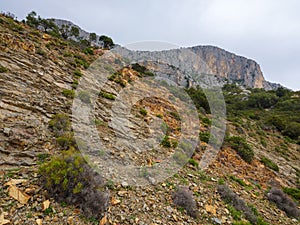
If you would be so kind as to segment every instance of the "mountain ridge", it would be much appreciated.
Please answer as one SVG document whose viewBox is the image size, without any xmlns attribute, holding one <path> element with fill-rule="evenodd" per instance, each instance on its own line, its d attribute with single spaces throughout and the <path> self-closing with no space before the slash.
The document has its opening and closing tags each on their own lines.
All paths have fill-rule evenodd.
<svg viewBox="0 0 300 225">
<path fill-rule="evenodd" d="M 195 46 L 178 48 L 181 49 L 186 49 L 190 50 L 199 56 L 208 66 L 210 70 L 212 75 L 215 75 L 219 77 L 218 82 L 220 82 L 219 87 L 227 83 L 236 83 L 242 86 L 253 88 L 262 88 L 266 90 L 274 90 L 280 87 L 284 87 L 281 84 L 273 83 L 266 80 L 265 79 L 260 67 L 260 66 L 254 59 L 250 59 L 244 56 L 233 53 L 217 46 L 209 45 L 197 45 Z M 79 29 L 79 37 L 82 39 L 88 39 L 90 33 L 86 31 L 77 25 L 70 21 L 66 20 L 58 19 L 54 19 L 54 22 L 60 27 L 63 25 L 74 26 Z M 97 39 L 92 43 L 98 46 L 102 46 L 102 44 L 99 40 L 99 35 L 97 35 Z M 175 51 L 179 49 L 172 49 L 170 50 L 164 50 L 159 52 L 167 51 Z M 146 51 L 134 51 L 137 52 L 148 52 Z M 158 52 L 160 51 L 153 51 Z"/>
</svg>

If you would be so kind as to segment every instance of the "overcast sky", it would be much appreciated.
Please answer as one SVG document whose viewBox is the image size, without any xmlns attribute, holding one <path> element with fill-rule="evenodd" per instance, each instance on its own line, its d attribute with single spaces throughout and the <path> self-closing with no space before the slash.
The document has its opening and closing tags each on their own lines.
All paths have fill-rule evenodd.
<svg viewBox="0 0 300 225">
<path fill-rule="evenodd" d="M 149 40 L 168 42 L 180 46 L 214 45 L 237 54 L 256 60 L 260 65 L 266 79 L 270 81 L 280 83 L 295 90 L 300 90 L 300 1 L 296 0 L 167 0 L 84 0 L 0 0 L 0 11 L 9 11 L 15 14 L 19 19 L 23 19 L 29 12 L 33 10 L 43 17 L 48 18 L 52 17 L 70 20 L 89 32 L 111 36 L 116 43 L 123 45 L 134 42 Z"/>
</svg>

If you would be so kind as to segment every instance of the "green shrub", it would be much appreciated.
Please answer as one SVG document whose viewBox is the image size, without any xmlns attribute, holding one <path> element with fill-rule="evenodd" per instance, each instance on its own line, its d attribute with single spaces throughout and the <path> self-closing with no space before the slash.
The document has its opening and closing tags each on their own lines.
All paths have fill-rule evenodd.
<svg viewBox="0 0 300 225">
<path fill-rule="evenodd" d="M 102 178 L 87 165 L 83 158 L 79 153 L 72 150 L 68 150 L 63 152 L 61 155 L 52 157 L 52 159 L 42 164 L 39 168 L 39 173 L 41 176 L 41 183 L 48 191 L 50 195 L 54 197 L 58 201 L 79 206 L 83 212 L 88 217 L 92 217 L 99 218 L 103 212 L 107 209 L 109 202 L 109 197 L 108 193 L 104 193 L 99 190 L 100 185 L 104 184 Z"/>
<path fill-rule="evenodd" d="M 211 123 L 212 123 L 210 119 L 206 117 L 204 117 L 201 119 L 204 124 L 207 125 L 211 125 Z"/>
<path fill-rule="evenodd" d="M 232 137 L 227 138 L 226 142 L 240 155 L 242 159 L 248 163 L 251 163 L 254 157 L 254 152 L 252 148 L 246 141 L 244 138 L 236 136 L 232 136 Z"/>
<path fill-rule="evenodd" d="M 288 194 L 289 195 L 295 199 L 295 200 L 300 201 L 300 189 L 298 188 L 290 188 L 286 187 L 284 188 L 283 189 L 284 193 Z"/>
<path fill-rule="evenodd" d="M 283 130 L 283 135 L 285 135 L 295 140 L 299 139 L 300 135 L 300 123 L 296 122 L 290 122 L 286 127 L 284 131 Z"/>
<path fill-rule="evenodd" d="M 114 95 L 103 91 L 102 90 L 99 94 L 100 96 L 110 100 L 115 100 L 116 98 Z"/>
<path fill-rule="evenodd" d="M 171 111 L 171 112 L 168 113 L 172 116 L 172 117 L 178 121 L 181 121 L 181 119 L 180 115 L 176 112 Z"/>
<path fill-rule="evenodd" d="M 197 168 L 199 167 L 199 165 L 197 161 L 193 159 L 189 159 L 188 162 L 190 164 Z"/>
<path fill-rule="evenodd" d="M 63 135 L 56 138 L 56 142 L 60 145 L 62 149 L 66 150 L 70 148 L 70 146 L 76 146 L 76 142 L 74 138 L 72 133 L 71 132 L 67 132 L 63 134 Z"/>
<path fill-rule="evenodd" d="M 113 81 L 119 84 L 123 87 L 125 87 L 127 83 L 126 82 L 126 81 L 122 79 L 121 73 L 118 71 L 119 72 L 114 72 L 110 77 L 109 75 L 108 80 Z"/>
<path fill-rule="evenodd" d="M 273 116 L 269 118 L 268 119 L 266 122 L 268 124 L 272 125 L 279 131 L 281 131 L 285 129 L 286 125 L 285 121 L 279 116 Z"/>
<path fill-rule="evenodd" d="M 178 145 L 178 141 L 176 140 L 171 140 L 171 144 L 173 148 L 177 148 Z"/>
<path fill-rule="evenodd" d="M 68 98 L 69 98 L 73 99 L 75 96 L 75 91 L 74 90 L 70 90 L 66 89 L 62 91 L 62 94 Z"/>
<path fill-rule="evenodd" d="M 164 117 L 160 114 L 158 114 L 155 116 L 161 119 Z"/>
<path fill-rule="evenodd" d="M 228 208 L 229 211 L 234 220 L 240 220 L 242 215 L 242 212 L 237 210 L 231 205 L 229 205 Z"/>
<path fill-rule="evenodd" d="M 132 69 L 138 72 L 139 72 L 139 76 L 153 76 L 155 75 L 144 66 L 141 65 L 137 63 L 136 63 L 131 65 Z"/>
<path fill-rule="evenodd" d="M 76 64 L 82 66 L 86 69 L 89 67 L 89 64 L 85 59 L 81 58 L 75 58 L 75 60 Z"/>
<path fill-rule="evenodd" d="M 200 132 L 199 135 L 200 140 L 207 143 L 209 142 L 210 134 L 209 132 Z"/>
<path fill-rule="evenodd" d="M 264 156 L 261 160 L 262 163 L 267 167 L 273 170 L 278 172 L 279 171 L 279 167 L 273 162 L 269 159 L 265 157 Z"/>
<path fill-rule="evenodd" d="M 4 73 L 9 71 L 8 70 L 6 67 L 0 65 L 0 73 Z"/>
<path fill-rule="evenodd" d="M 202 107 L 204 109 L 206 113 L 210 113 L 210 108 L 209 103 L 207 99 L 205 94 L 202 89 L 199 89 L 191 88 L 187 90 L 186 90 L 189 96 L 190 96 L 194 103 L 196 107 L 200 112 Z"/>
<path fill-rule="evenodd" d="M 262 109 L 269 108 L 272 106 L 273 106 L 278 102 L 278 98 L 274 93 L 264 92 L 255 92 L 251 94 L 247 103 L 250 108 L 258 108 Z"/>
<path fill-rule="evenodd" d="M 266 148 L 267 146 L 267 142 L 266 141 L 262 139 L 261 142 L 262 146 Z"/>
<path fill-rule="evenodd" d="M 240 184 L 241 186 L 246 187 L 247 185 L 243 180 L 236 177 L 232 175 L 231 174 L 230 179 L 231 179 L 236 182 Z"/>
<path fill-rule="evenodd" d="M 77 88 L 79 84 L 78 80 L 74 80 L 71 86 L 72 86 L 73 89 L 76 89 Z"/>
<path fill-rule="evenodd" d="M 52 117 L 52 118 L 49 122 L 49 127 L 52 131 L 56 137 L 62 136 L 64 133 L 70 131 L 71 127 L 71 123 L 68 115 L 64 114 L 57 114 Z"/>
<path fill-rule="evenodd" d="M 172 147 L 169 137 L 170 136 L 165 135 L 162 141 L 161 140 L 161 144 L 163 147 L 170 148 Z"/>
<path fill-rule="evenodd" d="M 92 48 L 90 47 L 88 47 L 84 49 L 83 52 L 87 55 L 94 55 L 94 52 Z"/>
<path fill-rule="evenodd" d="M 233 225 L 251 225 L 251 223 L 250 222 L 240 221 L 236 221 L 231 224 Z"/>
<path fill-rule="evenodd" d="M 81 77 L 83 75 L 80 70 L 75 70 L 74 73 L 75 76 Z"/>
<path fill-rule="evenodd" d="M 147 110 L 143 108 L 141 108 L 140 111 L 139 111 L 141 115 L 146 116 L 147 114 Z"/>
</svg>

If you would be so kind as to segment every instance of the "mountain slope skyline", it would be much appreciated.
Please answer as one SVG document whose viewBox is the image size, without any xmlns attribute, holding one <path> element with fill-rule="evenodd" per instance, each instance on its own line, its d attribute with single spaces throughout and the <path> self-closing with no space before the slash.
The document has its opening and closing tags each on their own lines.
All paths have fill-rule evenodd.
<svg viewBox="0 0 300 225">
<path fill-rule="evenodd" d="M 129 4 L 125 2 L 88 1 L 84 3 L 73 3 L 69 1 L 45 1 L 41 4 L 35 0 L 31 0 L 19 3 L 14 1 L 2 0 L 0 4 L 2 11 L 9 11 L 15 13 L 18 18 L 23 19 L 33 9 L 43 17 L 48 18 L 53 17 L 67 19 L 91 32 L 102 33 L 112 37 L 118 43 L 123 45 L 134 42 L 146 40 L 158 40 L 175 44 L 184 47 L 195 46 L 199 44 L 219 46 L 231 52 L 256 60 L 260 65 L 266 79 L 272 82 L 279 83 L 294 90 L 300 90 L 299 64 L 299 29 L 299 17 L 296 9 L 299 8 L 299 2 L 295 1 L 283 2 L 273 2 L 269 0 L 249 2 L 245 1 L 238 2 L 234 1 L 215 1 L 211 2 L 203 1 L 189 1 L 184 3 L 179 1 L 165 2 L 153 1 L 145 7 L 143 3 L 138 1 L 133 1 Z M 139 32 L 142 27 L 147 28 Z"/>
</svg>

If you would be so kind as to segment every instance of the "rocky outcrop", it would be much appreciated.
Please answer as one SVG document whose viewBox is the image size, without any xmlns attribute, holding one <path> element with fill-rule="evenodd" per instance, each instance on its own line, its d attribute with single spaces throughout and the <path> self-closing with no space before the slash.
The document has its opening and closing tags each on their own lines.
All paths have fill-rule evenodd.
<svg viewBox="0 0 300 225">
<path fill-rule="evenodd" d="M 180 85 L 187 86 L 199 85 L 203 87 L 220 86 L 229 83 L 236 83 L 242 86 L 253 88 L 262 88 L 268 90 L 275 89 L 281 86 L 281 85 L 268 82 L 265 79 L 258 63 L 253 60 L 231 53 L 217 47 L 209 46 L 195 46 L 197 47 L 175 49 L 164 51 L 156 51 L 152 52 L 146 51 L 131 51 L 127 49 L 119 47 L 115 49 L 116 53 L 122 55 L 124 58 L 139 62 L 151 67 L 158 76 L 164 77 L 168 74 L 168 78 Z"/>
<path fill-rule="evenodd" d="M 274 89 L 279 87 L 280 85 L 275 84 L 268 82 L 265 80 L 259 64 L 253 60 L 240 56 L 234 54 L 217 47 L 211 46 L 197 46 L 189 48 L 192 51 L 202 59 L 207 65 L 210 69 L 212 73 L 216 75 L 224 78 L 228 81 L 233 83 L 237 83 L 247 87 L 255 88 Z"/>
<path fill-rule="evenodd" d="M 216 47 L 210 46 L 197 46 L 189 49 L 192 51 L 205 61 L 205 62 L 210 69 L 213 74 L 223 77 L 230 81 L 239 83 L 246 86 L 251 87 L 264 88 L 264 78 L 259 65 L 255 61 L 239 56 Z"/>
</svg>

